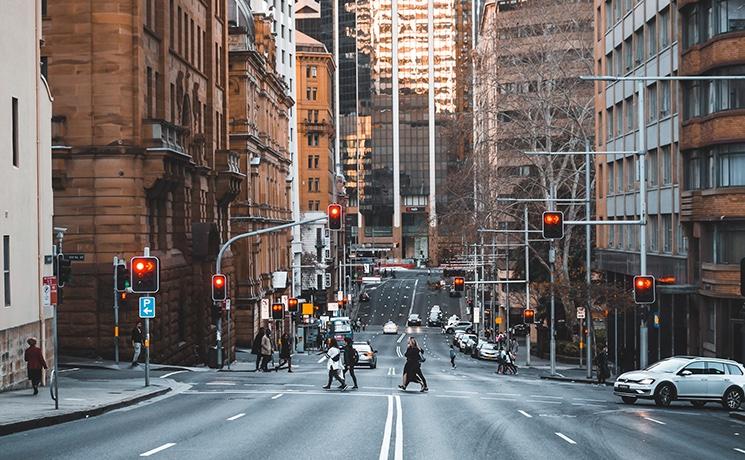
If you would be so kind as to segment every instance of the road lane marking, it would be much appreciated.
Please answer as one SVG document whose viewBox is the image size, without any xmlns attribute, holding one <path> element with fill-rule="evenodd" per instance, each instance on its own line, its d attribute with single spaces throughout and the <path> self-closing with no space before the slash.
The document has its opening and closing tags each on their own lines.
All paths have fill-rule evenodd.
<svg viewBox="0 0 745 460">
<path fill-rule="evenodd" d="M 556 401 L 552 401 L 534 400 L 528 400 L 525 402 L 531 403 L 550 404 L 562 404 L 562 402 Z"/>
<path fill-rule="evenodd" d="M 577 444 L 576 442 L 567 436 L 559 432 L 555 432 L 556 435 L 564 440 L 569 443 L 573 445 Z"/>
<path fill-rule="evenodd" d="M 538 398 L 557 399 L 565 399 L 562 397 L 555 396 L 537 395 L 530 395 L 531 397 Z"/>
<path fill-rule="evenodd" d="M 387 414 L 384 431 L 384 434 L 380 451 L 379 460 L 388 460 L 391 434 L 393 419 L 393 396 L 388 394 L 387 398 L 388 402 L 387 407 Z"/>
<path fill-rule="evenodd" d="M 404 334 L 403 332 L 397 340 L 397 343 L 401 343 L 401 342 L 406 335 L 405 331 Z"/>
<path fill-rule="evenodd" d="M 666 423 L 649 417 L 642 417 L 645 419 L 658 424 L 662 425 L 666 425 Z"/>
<path fill-rule="evenodd" d="M 403 355 L 402 355 L 400 347 L 397 347 L 396 350 L 397 356 L 401 358 L 403 358 Z"/>
<path fill-rule="evenodd" d="M 531 417 L 533 416 L 528 413 L 522 410 L 518 410 L 518 412 L 525 416 L 527 418 L 533 418 Z"/>
<path fill-rule="evenodd" d="M 146 452 L 140 454 L 140 457 L 148 457 L 154 454 L 169 448 L 175 445 L 175 443 L 166 443 L 156 448 Z"/>
<path fill-rule="evenodd" d="M 283 396 L 285 394 L 281 393 L 276 395 L 271 398 L 273 400 L 275 400 Z"/>
<path fill-rule="evenodd" d="M 395 397 L 396 403 L 396 426 L 395 449 L 394 460 L 403 460 L 403 431 L 402 412 L 402 408 L 400 396 L 396 395 Z"/>
<path fill-rule="evenodd" d="M 240 413 L 238 414 L 233 416 L 226 419 L 228 421 L 233 421 L 238 419 L 246 415 L 245 413 Z"/>
<path fill-rule="evenodd" d="M 505 393 L 504 393 L 489 392 L 485 394 L 503 396 L 521 396 L 521 394 Z"/>
<path fill-rule="evenodd" d="M 393 367 L 389 368 L 387 376 L 388 375 L 395 375 L 395 368 L 391 368 Z"/>
<path fill-rule="evenodd" d="M 453 395 L 435 395 L 435 397 L 442 398 L 452 398 L 463 399 L 467 399 L 471 398 L 469 396 Z"/>
<path fill-rule="evenodd" d="M 738 448 L 734 448 L 734 450 L 740 453 L 745 454 L 745 450 Z"/>
<path fill-rule="evenodd" d="M 411 302 L 411 305 L 409 311 L 409 315 L 411 315 L 413 310 L 416 293 L 416 289 L 419 280 L 417 279 L 414 284 Z"/>
<path fill-rule="evenodd" d="M 234 386 L 237 384 L 233 382 L 229 382 L 217 381 L 215 382 L 207 382 L 206 385 L 223 386 Z"/>
<path fill-rule="evenodd" d="M 288 386 L 303 387 L 314 387 L 314 385 L 308 384 L 299 384 L 289 383 L 285 383 L 284 386 Z"/>
<path fill-rule="evenodd" d="M 319 364 L 323 362 L 327 359 L 326 356 L 324 356 L 317 361 Z"/>
<path fill-rule="evenodd" d="M 167 378 L 173 375 L 181 373 L 188 372 L 187 370 L 178 370 L 180 371 L 176 371 L 168 373 L 162 376 L 159 377 L 162 379 Z"/>
<path fill-rule="evenodd" d="M 489 397 L 480 397 L 480 399 L 485 400 L 489 400 L 508 401 L 516 401 L 515 399 L 511 398 L 507 398 Z M 433 391 L 435 390 L 431 390 L 429 391 Z"/>
<path fill-rule="evenodd" d="M 461 391 L 451 390 L 447 390 L 445 391 L 450 393 L 467 394 L 479 394 L 478 392 L 472 391 Z"/>
<path fill-rule="evenodd" d="M 573 398 L 573 400 L 591 402 L 602 402 L 604 403 L 609 401 L 603 400 L 592 399 L 582 398 Z"/>
</svg>

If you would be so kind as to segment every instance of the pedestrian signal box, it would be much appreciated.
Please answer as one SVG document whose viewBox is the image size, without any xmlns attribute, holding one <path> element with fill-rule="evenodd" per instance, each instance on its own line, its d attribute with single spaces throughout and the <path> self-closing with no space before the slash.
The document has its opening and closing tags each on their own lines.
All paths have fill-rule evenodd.
<svg viewBox="0 0 745 460">
<path fill-rule="evenodd" d="M 640 275 L 634 277 L 633 281 L 634 289 L 634 301 L 638 304 L 651 304 L 655 302 L 655 280 L 654 276 L 648 275 Z"/>
<path fill-rule="evenodd" d="M 463 292 L 465 287 L 465 281 L 463 277 L 455 277 L 454 280 L 454 287 L 455 291 L 459 292 Z"/>
</svg>

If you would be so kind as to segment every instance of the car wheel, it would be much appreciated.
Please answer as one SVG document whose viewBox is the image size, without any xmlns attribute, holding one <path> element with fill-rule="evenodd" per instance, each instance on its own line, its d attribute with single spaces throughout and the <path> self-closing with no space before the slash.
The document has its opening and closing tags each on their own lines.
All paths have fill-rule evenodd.
<svg viewBox="0 0 745 460">
<path fill-rule="evenodd" d="M 666 383 L 659 385 L 655 393 L 655 404 L 660 407 L 668 407 L 675 398 L 674 389 L 671 384 Z"/>
<path fill-rule="evenodd" d="M 705 407 L 706 401 L 691 401 L 691 403 L 694 407 L 699 408 Z"/>
<path fill-rule="evenodd" d="M 446 328 L 446 332 L 447 334 L 451 334 L 453 333 L 453 329 L 451 328 L 447 329 Z"/>
<path fill-rule="evenodd" d="M 742 403 L 743 395 L 741 390 L 733 387 L 727 390 L 724 395 L 722 403 L 725 409 L 731 410 L 733 411 L 739 409 Z"/>
<path fill-rule="evenodd" d="M 637 401 L 637 398 L 628 396 L 622 396 L 622 401 L 626 404 L 632 405 L 633 404 Z"/>
<path fill-rule="evenodd" d="M 375 369 L 377 367 L 376 364 L 371 364 L 370 367 L 370 369 Z"/>
</svg>

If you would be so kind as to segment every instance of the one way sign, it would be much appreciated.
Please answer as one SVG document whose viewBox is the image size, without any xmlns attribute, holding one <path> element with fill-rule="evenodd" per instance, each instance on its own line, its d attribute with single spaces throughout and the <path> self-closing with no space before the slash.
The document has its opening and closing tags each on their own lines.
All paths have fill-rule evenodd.
<svg viewBox="0 0 745 460">
<path fill-rule="evenodd" d="M 139 302 L 139 317 L 142 318 L 150 318 L 150 319 L 155 317 L 155 297 L 140 297 Z"/>
</svg>

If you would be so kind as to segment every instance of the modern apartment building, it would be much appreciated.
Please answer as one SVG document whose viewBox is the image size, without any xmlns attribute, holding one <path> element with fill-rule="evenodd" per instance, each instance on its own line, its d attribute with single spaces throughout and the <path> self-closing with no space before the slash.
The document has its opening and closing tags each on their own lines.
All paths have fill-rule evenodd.
<svg viewBox="0 0 745 460">
<path fill-rule="evenodd" d="M 30 337 L 36 337 L 49 365 L 53 364 L 53 340 L 51 326 L 52 308 L 45 305 L 41 289 L 42 277 L 52 275 L 52 262 L 45 259 L 52 254 L 52 218 L 53 210 L 51 136 L 52 97 L 44 75 L 46 60 L 41 57 L 41 41 L 42 1 L 14 0 L 7 4 L 0 21 L 0 79 L 0 192 L 0 209 L 0 391 L 23 386 L 28 384 L 24 351 L 28 346 L 26 340 Z"/>
<path fill-rule="evenodd" d="M 633 152 L 638 149 L 640 122 L 646 125 L 646 173 L 648 216 L 646 231 L 648 272 L 658 278 L 657 301 L 651 311 L 659 315 L 661 327 L 657 329 L 650 326 L 650 360 L 678 353 L 689 353 L 695 350 L 693 335 L 697 329 L 692 321 L 693 311 L 689 302 L 692 289 L 689 278 L 690 267 L 687 263 L 689 235 L 682 225 L 681 190 L 683 167 L 680 145 L 684 138 L 680 128 L 679 86 L 676 81 L 652 81 L 644 82 L 644 120 L 638 120 L 638 95 L 635 82 L 599 82 L 595 84 L 596 149 L 600 152 L 630 152 L 596 156 L 596 207 L 598 218 L 605 220 L 639 220 L 639 156 Z M 618 76 L 669 76 L 679 74 L 678 10 L 675 3 L 667 0 L 648 0 L 637 2 L 629 0 L 595 0 L 595 74 Z M 597 228 L 596 268 L 605 273 L 608 281 L 630 288 L 632 277 L 640 271 L 639 225 L 605 225 Z M 639 330 L 639 308 L 618 313 L 619 348 L 637 349 Z M 611 327 L 615 329 L 615 312 L 610 313 Z"/>
</svg>

